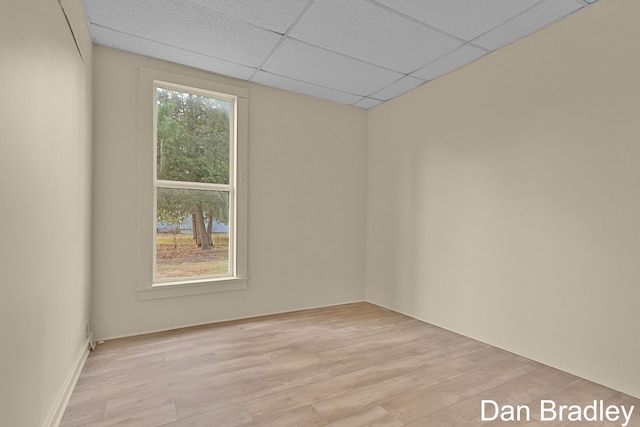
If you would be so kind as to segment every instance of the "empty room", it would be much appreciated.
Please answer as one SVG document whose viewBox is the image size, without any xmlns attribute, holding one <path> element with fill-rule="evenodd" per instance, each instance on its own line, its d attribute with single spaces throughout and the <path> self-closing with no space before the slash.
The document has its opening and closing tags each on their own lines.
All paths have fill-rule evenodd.
<svg viewBox="0 0 640 427">
<path fill-rule="evenodd" d="M 0 259 L 0 425 L 13 427 L 144 426 L 640 426 L 640 80 L 640 1 L 628 0 L 5 0 L 0 3 L 0 221 L 3 225 Z"/>
</svg>

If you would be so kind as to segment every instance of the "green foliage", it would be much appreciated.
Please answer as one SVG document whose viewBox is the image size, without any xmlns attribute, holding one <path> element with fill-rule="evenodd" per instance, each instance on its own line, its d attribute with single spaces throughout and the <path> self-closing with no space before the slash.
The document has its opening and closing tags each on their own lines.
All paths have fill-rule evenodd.
<svg viewBox="0 0 640 427">
<path fill-rule="evenodd" d="M 229 102 L 203 96 L 166 89 L 157 88 L 157 178 L 161 180 L 204 183 L 229 184 L 230 135 Z M 177 226 L 189 216 L 198 214 L 206 219 L 213 219 L 219 223 L 228 224 L 228 192 L 205 190 L 194 190 L 159 188 L 157 196 L 157 221 Z M 211 229 L 198 231 L 203 234 L 208 233 L 210 239 Z M 193 223 L 197 228 L 197 222 L 194 216 Z"/>
<path fill-rule="evenodd" d="M 183 192 L 184 190 L 164 188 L 159 188 L 157 196 L 157 212 L 158 220 L 163 223 L 170 224 L 176 227 L 187 219 L 191 215 L 193 211 L 189 209 L 191 203 Z"/>
<path fill-rule="evenodd" d="M 167 180 L 225 184 L 229 184 L 229 149 L 230 127 L 229 113 L 230 103 L 228 102 L 193 94 L 157 88 L 157 173 L 158 179 Z"/>
</svg>

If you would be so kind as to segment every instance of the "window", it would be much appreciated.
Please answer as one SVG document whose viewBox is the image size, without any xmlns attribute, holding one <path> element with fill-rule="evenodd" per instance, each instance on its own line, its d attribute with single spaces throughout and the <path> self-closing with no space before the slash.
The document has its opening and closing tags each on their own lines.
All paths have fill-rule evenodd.
<svg viewBox="0 0 640 427">
<path fill-rule="evenodd" d="M 140 215 L 141 221 L 141 258 L 151 261 L 141 274 L 142 282 L 137 291 L 151 291 L 151 298 L 246 288 L 246 90 L 155 70 L 142 70 L 140 79 L 141 201 Z M 151 202 L 149 207 L 143 200 Z"/>
</svg>

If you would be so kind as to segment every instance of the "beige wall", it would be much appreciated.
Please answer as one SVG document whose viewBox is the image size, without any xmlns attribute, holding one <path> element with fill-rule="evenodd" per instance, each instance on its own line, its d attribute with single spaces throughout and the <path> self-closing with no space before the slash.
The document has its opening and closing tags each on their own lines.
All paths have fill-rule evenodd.
<svg viewBox="0 0 640 427">
<path fill-rule="evenodd" d="M 638 337 L 640 294 L 640 166 L 640 121 L 640 25 L 640 2 L 633 0 L 605 0 L 593 7 L 369 112 L 369 155 L 366 299 L 640 397 L 640 341 Z"/>
<path fill-rule="evenodd" d="M 90 264 L 91 108 L 91 77 L 92 47 L 79 0 L 63 1 L 85 61 L 79 55 L 63 14 L 57 1 L 23 0 L 0 2 L 0 183 L 0 271 L 2 276 L 0 286 L 0 424 L 8 426 L 33 426 L 54 425 L 64 407 L 65 392 L 70 390 L 76 368 L 80 366 L 87 349 L 85 328 L 89 320 Z"/>
<path fill-rule="evenodd" d="M 95 50 L 95 71 L 94 240 L 94 300 L 92 312 L 97 337 L 106 338 L 242 317 L 362 300 L 364 296 L 364 263 L 366 175 L 366 111 L 321 100 L 218 76 L 169 63 L 98 46 Z M 138 156 L 138 71 L 141 66 L 249 88 L 249 173 L 248 288 L 244 290 L 173 298 L 140 301 L 136 293 L 138 270 L 137 250 Z"/>
</svg>

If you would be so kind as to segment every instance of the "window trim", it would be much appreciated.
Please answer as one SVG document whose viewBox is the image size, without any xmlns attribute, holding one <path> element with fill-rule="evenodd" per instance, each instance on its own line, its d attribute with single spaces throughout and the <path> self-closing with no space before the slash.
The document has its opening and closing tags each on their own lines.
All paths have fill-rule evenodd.
<svg viewBox="0 0 640 427">
<path fill-rule="evenodd" d="M 246 289 L 248 280 L 247 273 L 247 179 L 248 93 L 247 89 L 213 81 L 150 68 L 141 67 L 139 71 L 138 140 L 139 177 L 138 194 L 138 282 L 136 288 L 138 299 L 153 299 Z M 230 234 L 235 235 L 235 250 L 230 256 L 230 266 L 235 265 L 235 271 L 229 276 L 189 278 L 184 280 L 154 282 L 155 249 L 153 245 L 156 222 L 154 216 L 156 197 L 156 176 L 154 155 L 157 149 L 155 144 L 156 122 L 154 101 L 157 86 L 170 89 L 183 90 L 208 96 L 234 97 L 235 101 L 234 113 L 236 118 L 235 139 L 235 156 L 230 151 L 230 159 L 234 160 L 230 166 L 230 187 L 236 191 L 229 191 L 230 205 L 234 204 L 234 221 L 230 221 Z M 235 187 L 231 181 L 235 179 Z"/>
</svg>

